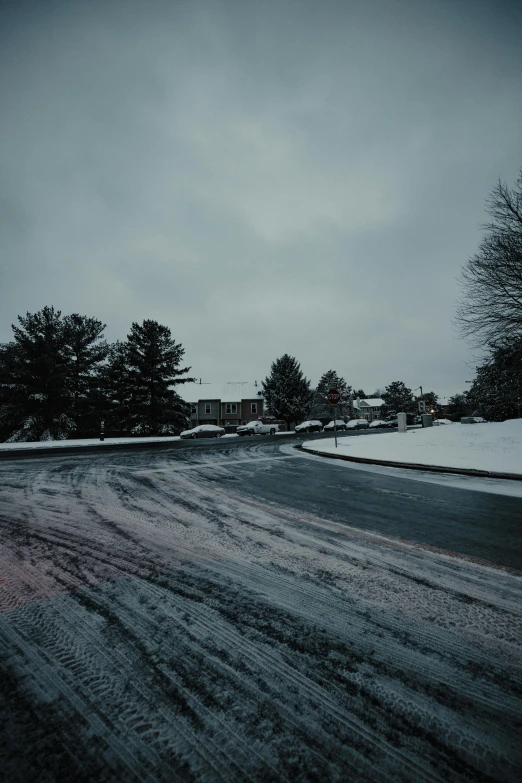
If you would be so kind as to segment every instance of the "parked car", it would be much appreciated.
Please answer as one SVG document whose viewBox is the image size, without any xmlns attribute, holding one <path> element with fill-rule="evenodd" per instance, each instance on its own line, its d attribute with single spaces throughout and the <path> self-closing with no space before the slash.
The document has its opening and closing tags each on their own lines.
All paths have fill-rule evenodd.
<svg viewBox="0 0 522 783">
<path fill-rule="evenodd" d="M 322 431 L 324 425 L 318 420 L 310 420 L 301 423 L 295 427 L 295 432 L 304 432 L 306 433 L 318 431 Z"/>
<path fill-rule="evenodd" d="M 367 429 L 369 426 L 369 422 L 365 419 L 351 419 L 346 426 L 346 429 Z"/>
<path fill-rule="evenodd" d="M 280 422 L 273 420 L 268 419 L 259 419 L 237 427 L 237 434 L 240 436 L 260 434 L 268 434 L 273 435 L 280 430 Z"/>
<path fill-rule="evenodd" d="M 387 424 L 384 420 L 375 420 L 373 421 L 369 424 L 369 428 L 374 428 L 372 429 L 379 428 L 386 428 Z"/>
<path fill-rule="evenodd" d="M 398 427 L 398 419 L 392 419 L 390 420 L 384 421 L 384 426 L 387 428 L 394 428 Z"/>
<path fill-rule="evenodd" d="M 336 420 L 335 425 L 336 423 L 336 430 L 338 431 L 342 431 L 346 430 L 347 426 L 344 420 Z M 324 426 L 324 431 L 333 431 L 334 429 L 334 422 L 333 420 Z"/>
<path fill-rule="evenodd" d="M 224 428 L 214 425 L 200 425 L 188 430 L 184 431 L 180 433 L 180 437 L 183 439 L 218 438 L 225 434 Z"/>
</svg>

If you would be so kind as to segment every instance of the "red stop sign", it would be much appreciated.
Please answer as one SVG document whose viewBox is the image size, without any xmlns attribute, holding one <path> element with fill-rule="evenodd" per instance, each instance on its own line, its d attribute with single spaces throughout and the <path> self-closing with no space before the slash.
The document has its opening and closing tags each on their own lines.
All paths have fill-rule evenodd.
<svg viewBox="0 0 522 783">
<path fill-rule="evenodd" d="M 333 405 L 337 405 L 340 399 L 340 394 L 337 389 L 332 389 L 328 392 L 327 397 L 329 403 Z"/>
</svg>

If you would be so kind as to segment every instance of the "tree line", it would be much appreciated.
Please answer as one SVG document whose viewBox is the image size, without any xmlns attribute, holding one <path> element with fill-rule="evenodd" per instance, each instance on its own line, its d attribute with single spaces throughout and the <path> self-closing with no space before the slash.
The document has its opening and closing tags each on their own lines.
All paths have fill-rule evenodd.
<svg viewBox="0 0 522 783">
<path fill-rule="evenodd" d="M 418 409 L 418 402 L 413 392 L 401 381 L 394 382 L 370 395 L 366 395 L 363 389 L 353 389 L 337 371 L 330 369 L 322 375 L 314 390 L 310 382 L 303 374 L 296 358 L 286 354 L 272 363 L 270 373 L 262 383 L 267 412 L 284 421 L 288 426 L 307 419 L 328 419 L 332 417 L 333 410 L 327 398 L 329 389 L 337 389 L 340 394 L 340 399 L 337 409 L 337 415 L 342 418 L 353 415 L 353 403 L 357 398 L 368 399 L 379 397 L 385 401 L 379 412 L 382 418 L 395 418 L 398 412 L 416 413 Z M 429 408 L 437 409 L 437 395 L 431 391 L 423 395 Z"/>
<path fill-rule="evenodd" d="M 172 338 L 170 329 L 153 320 L 144 320 L 142 324 L 133 323 L 126 339 L 110 344 L 104 339 L 105 324 L 93 317 L 78 314 L 64 315 L 53 307 L 45 307 L 37 312 L 19 316 L 17 325 L 13 324 L 13 340 L 0 346 L 0 440 L 9 442 L 48 440 L 95 436 L 100 432 L 100 422 L 104 419 L 106 430 L 119 434 L 140 435 L 170 435 L 187 426 L 190 420 L 190 406 L 182 400 L 173 387 L 195 379 L 188 377 L 189 367 L 182 367 L 184 348 Z"/>
</svg>

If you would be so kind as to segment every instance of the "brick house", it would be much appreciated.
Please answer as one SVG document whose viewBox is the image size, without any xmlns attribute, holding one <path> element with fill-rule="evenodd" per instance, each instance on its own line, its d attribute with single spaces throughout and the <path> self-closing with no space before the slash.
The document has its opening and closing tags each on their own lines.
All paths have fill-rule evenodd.
<svg viewBox="0 0 522 783">
<path fill-rule="evenodd" d="M 192 405 L 191 425 L 195 426 L 199 424 L 212 424 L 231 427 L 247 423 L 264 415 L 264 400 L 261 395 L 262 389 L 258 381 L 253 383 L 247 382 L 227 383 L 222 385 L 209 383 L 195 383 L 181 385 L 177 390 L 181 397 Z"/>
<path fill-rule="evenodd" d="M 381 418 L 381 409 L 385 401 L 379 398 L 362 399 L 358 399 L 353 401 L 354 417 L 363 418 L 370 422 Z"/>
</svg>

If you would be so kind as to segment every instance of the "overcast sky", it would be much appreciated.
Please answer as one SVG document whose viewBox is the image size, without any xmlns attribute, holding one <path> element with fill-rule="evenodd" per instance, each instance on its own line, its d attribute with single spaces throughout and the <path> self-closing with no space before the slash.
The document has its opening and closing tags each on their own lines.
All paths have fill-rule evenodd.
<svg viewBox="0 0 522 783">
<path fill-rule="evenodd" d="M 395 380 L 448 395 L 462 390 L 473 374 L 470 351 L 452 327 L 460 268 L 479 243 L 485 199 L 499 177 L 513 184 L 522 163 L 522 3 L 508 0 L 337 0 L 199 2 L 112 0 L 24 1 L 0 2 L 1 177 L 0 244 L 0 341 L 9 341 L 16 315 L 52 304 L 64 313 L 78 312 L 102 319 L 108 340 L 124 339 L 132 322 L 152 318 L 170 327 L 195 375 L 209 382 L 250 381 L 266 377 L 272 361 L 287 351 L 296 357 L 313 384 L 330 367 L 368 393 Z"/>
</svg>

